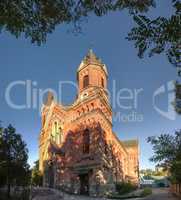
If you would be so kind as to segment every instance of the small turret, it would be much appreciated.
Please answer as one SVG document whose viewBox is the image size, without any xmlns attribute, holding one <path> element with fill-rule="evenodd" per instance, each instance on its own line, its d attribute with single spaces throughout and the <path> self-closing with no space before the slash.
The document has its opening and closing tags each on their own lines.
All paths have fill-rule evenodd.
<svg viewBox="0 0 181 200">
<path fill-rule="evenodd" d="M 45 104 L 46 106 L 50 106 L 54 99 L 54 96 L 52 92 L 50 90 L 47 95 L 47 100 L 46 98 Z"/>
</svg>

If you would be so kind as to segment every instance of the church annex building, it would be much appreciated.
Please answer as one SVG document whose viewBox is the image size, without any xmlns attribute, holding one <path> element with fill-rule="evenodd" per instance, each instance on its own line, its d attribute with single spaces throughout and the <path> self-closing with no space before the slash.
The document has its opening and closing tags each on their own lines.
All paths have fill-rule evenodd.
<svg viewBox="0 0 181 200">
<path fill-rule="evenodd" d="M 139 180 L 139 149 L 137 140 L 120 141 L 112 129 L 112 109 L 108 98 L 107 87 L 108 74 L 106 66 L 102 62 L 90 49 L 88 53 L 83 60 L 77 70 L 78 92 L 76 100 L 72 105 L 64 106 L 54 100 L 53 94 L 49 92 L 47 100 L 42 109 L 42 126 L 39 138 L 39 164 L 40 170 L 43 174 L 43 183 L 45 187 L 61 188 L 68 192 L 72 193 L 96 196 L 103 195 L 109 192 L 114 191 L 116 182 L 129 181 L 137 185 Z"/>
</svg>

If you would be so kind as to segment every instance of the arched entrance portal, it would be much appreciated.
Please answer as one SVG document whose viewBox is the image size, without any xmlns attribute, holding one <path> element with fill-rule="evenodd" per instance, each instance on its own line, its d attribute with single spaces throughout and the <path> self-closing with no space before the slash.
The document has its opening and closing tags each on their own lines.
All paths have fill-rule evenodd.
<svg viewBox="0 0 181 200">
<path fill-rule="evenodd" d="M 50 165 L 48 168 L 48 187 L 53 188 L 54 186 L 54 169 L 53 165 Z"/>
<path fill-rule="evenodd" d="M 80 181 L 80 194 L 83 195 L 89 195 L 89 174 L 87 173 L 88 174 L 83 174 L 79 175 Z"/>
</svg>

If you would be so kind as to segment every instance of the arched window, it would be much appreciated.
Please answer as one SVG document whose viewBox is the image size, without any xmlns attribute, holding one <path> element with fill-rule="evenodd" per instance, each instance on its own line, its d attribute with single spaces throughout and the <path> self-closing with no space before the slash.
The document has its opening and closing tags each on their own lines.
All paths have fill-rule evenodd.
<svg viewBox="0 0 181 200">
<path fill-rule="evenodd" d="M 56 121 L 55 121 L 52 126 L 52 130 L 51 137 L 52 141 L 56 142 L 57 126 L 58 125 Z"/>
<path fill-rule="evenodd" d="M 88 129 L 85 129 L 83 135 L 83 153 L 85 154 L 89 154 L 90 146 L 90 133 Z"/>
<path fill-rule="evenodd" d="M 93 110 L 94 108 L 94 103 L 91 103 L 91 106 Z"/>
<path fill-rule="evenodd" d="M 89 76 L 87 75 L 86 74 L 83 78 L 83 88 L 87 87 L 89 84 Z"/>
<path fill-rule="evenodd" d="M 101 78 L 101 86 L 104 87 L 104 80 L 105 79 Z"/>
<path fill-rule="evenodd" d="M 63 139 L 62 140 L 63 136 L 63 133 L 61 127 L 60 127 L 58 122 L 56 120 L 53 124 L 51 136 L 52 141 L 56 143 L 57 145 L 61 144 Z"/>
<path fill-rule="evenodd" d="M 63 141 L 63 132 L 61 127 L 59 127 L 59 142 L 62 143 Z"/>
<path fill-rule="evenodd" d="M 45 115 L 43 115 L 42 118 L 42 126 L 46 125 L 45 124 Z"/>
<path fill-rule="evenodd" d="M 55 133 L 59 132 L 58 131 L 57 126 L 57 122 L 55 122 L 54 125 L 55 129 Z"/>
<path fill-rule="evenodd" d="M 56 133 L 55 138 L 56 145 L 57 143 L 59 146 L 60 142 L 60 137 L 59 133 Z"/>
</svg>

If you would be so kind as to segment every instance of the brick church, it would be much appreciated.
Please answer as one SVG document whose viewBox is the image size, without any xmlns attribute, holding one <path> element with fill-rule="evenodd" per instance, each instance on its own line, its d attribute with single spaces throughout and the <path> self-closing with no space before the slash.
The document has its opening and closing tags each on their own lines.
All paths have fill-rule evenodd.
<svg viewBox="0 0 181 200">
<path fill-rule="evenodd" d="M 77 70 L 78 92 L 77 97 L 73 104 L 68 106 L 64 106 L 56 102 L 52 93 L 49 92 L 46 103 L 42 106 L 42 126 L 39 138 L 39 164 L 40 170 L 43 174 L 43 184 L 47 187 L 61 188 L 70 193 L 83 194 L 94 196 L 104 195 L 108 192 L 114 191 L 116 182 L 129 181 L 138 185 L 139 177 L 139 149 L 137 140 L 121 141 L 119 139 L 112 129 L 112 111 L 108 96 L 107 88 L 108 72 L 106 67 L 98 57 L 90 49 L 88 53 L 84 58 Z"/>
</svg>

